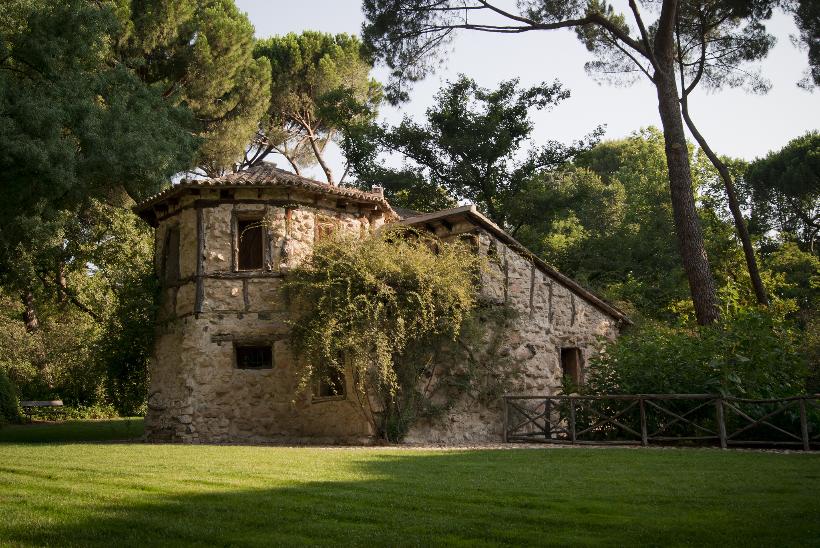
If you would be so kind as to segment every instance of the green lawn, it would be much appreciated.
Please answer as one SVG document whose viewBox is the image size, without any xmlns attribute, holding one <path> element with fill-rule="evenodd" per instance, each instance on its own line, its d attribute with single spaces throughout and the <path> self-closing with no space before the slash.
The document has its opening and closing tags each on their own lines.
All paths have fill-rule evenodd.
<svg viewBox="0 0 820 548">
<path fill-rule="evenodd" d="M 102 545 L 106 546 L 294 544 L 425 545 L 525 544 L 530 545 L 665 545 L 786 546 L 820 545 L 820 457 L 815 454 L 784 454 L 707 450 L 555 449 L 480 451 L 433 451 L 384 448 L 297 448 L 86 443 L 0 444 L 0 545 Z"/>
<path fill-rule="evenodd" d="M 101 420 L 71 420 L 59 422 L 37 422 L 18 425 L 11 425 L 0 429 L 0 442 L 31 443 L 86 442 L 93 441 L 122 441 L 141 437 L 143 433 L 143 419 L 138 417 Z"/>
</svg>

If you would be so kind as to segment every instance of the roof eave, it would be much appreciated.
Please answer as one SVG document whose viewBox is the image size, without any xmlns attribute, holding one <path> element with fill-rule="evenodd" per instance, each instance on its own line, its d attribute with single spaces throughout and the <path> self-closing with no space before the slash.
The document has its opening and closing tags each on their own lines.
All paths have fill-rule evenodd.
<svg viewBox="0 0 820 548">
<path fill-rule="evenodd" d="M 229 188 L 242 189 L 251 189 L 256 188 L 263 189 L 280 188 L 295 189 L 318 195 L 323 195 L 346 200 L 359 204 L 379 207 L 389 219 L 399 218 L 398 214 L 393 210 L 389 203 L 385 198 L 375 195 L 371 198 L 367 196 L 361 196 L 339 192 L 325 192 L 321 189 L 304 186 L 284 184 L 280 185 L 270 184 L 241 184 L 222 183 L 206 185 L 201 185 L 181 183 L 164 190 L 135 205 L 132 209 L 137 215 L 152 226 L 156 226 L 156 215 L 154 209 L 157 205 L 172 199 L 188 191 L 204 188 L 211 189 L 225 189 Z"/>
<path fill-rule="evenodd" d="M 491 232 L 506 244 L 525 256 L 543 271 L 565 285 L 569 287 L 589 301 L 599 309 L 618 320 L 628 325 L 634 324 L 625 313 L 548 264 L 534 254 L 493 222 L 478 211 L 474 204 L 463 206 L 422 215 L 401 220 L 400 224 L 408 225 L 424 224 L 432 221 L 460 215 L 464 215 Z"/>
</svg>

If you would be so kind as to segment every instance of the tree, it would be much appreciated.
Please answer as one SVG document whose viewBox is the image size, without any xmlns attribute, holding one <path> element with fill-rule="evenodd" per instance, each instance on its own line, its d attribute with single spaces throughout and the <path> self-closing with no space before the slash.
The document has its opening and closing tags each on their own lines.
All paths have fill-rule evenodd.
<svg viewBox="0 0 820 548">
<path fill-rule="evenodd" d="M 406 118 L 395 128 L 375 127 L 368 133 L 359 133 L 345 141 L 345 148 L 354 173 L 366 183 L 387 181 L 395 199 L 397 190 L 421 183 L 427 198 L 435 202 L 427 206 L 441 206 L 437 197 L 448 196 L 450 204 L 464 199 L 473 202 L 497 224 L 507 226 L 507 202 L 520 192 L 528 180 L 538 172 L 562 164 L 595 142 L 601 132 L 600 128 L 583 141 L 567 146 L 553 141 L 542 147 L 532 146 L 529 142 L 533 126 L 529 116 L 529 110 L 549 108 L 570 95 L 558 82 L 521 89 L 517 80 L 503 81 L 495 91 L 482 88 L 471 79 L 463 75 L 439 91 L 435 98 L 435 104 L 426 111 L 426 122 L 422 125 Z M 399 153 L 405 160 L 405 166 L 398 170 L 388 170 L 380 167 L 377 156 L 379 152 Z M 369 139 L 370 144 L 362 143 L 361 137 Z M 397 189 L 396 180 L 401 181 L 403 185 Z"/>
<path fill-rule="evenodd" d="M 770 230 L 793 234 L 805 248 L 815 253 L 815 242 L 820 231 L 820 133 L 814 131 L 792 140 L 782 149 L 752 163 L 745 173 L 746 184 L 751 195 L 752 217 L 758 231 L 764 233 Z"/>
<path fill-rule="evenodd" d="M 124 63 L 172 105 L 184 105 L 193 112 L 197 123 L 195 134 L 202 138 L 196 163 L 208 175 L 219 175 L 239 161 L 247 145 L 252 139 L 267 108 L 270 96 L 270 64 L 266 58 L 254 55 L 254 29 L 246 15 L 239 11 L 232 0 L 126 0 L 115 3 L 122 30 L 117 39 L 117 53 Z"/>
<path fill-rule="evenodd" d="M 676 321 L 682 308 L 689 312 L 687 282 L 674 241 L 668 237 L 674 229 L 674 220 L 668 188 L 664 140 L 661 131 L 651 126 L 623 139 L 603 141 L 558 170 L 542 173 L 530 180 L 521 193 L 508 204 L 509 225 L 516 228 L 515 237 L 534 252 L 567 274 L 605 295 L 635 316 Z M 724 297 L 730 294 L 745 305 L 755 301 L 743 267 L 742 250 L 737 246 L 731 221 L 724 213 L 723 201 L 713 199 L 715 192 L 720 199 L 724 197 L 719 175 L 703 153 L 690 146 L 693 151 L 691 165 L 700 221 L 704 229 L 704 244 L 711 260 L 720 294 Z"/>
<path fill-rule="evenodd" d="M 701 82 L 709 88 L 716 89 L 724 86 L 735 87 L 744 86 L 753 91 L 762 93 L 768 90 L 770 83 L 755 72 L 743 70 L 742 65 L 760 59 L 766 55 L 774 43 L 774 38 L 765 31 L 762 21 L 771 16 L 771 8 L 767 3 L 755 2 L 738 5 L 733 2 L 708 1 L 689 1 L 681 4 L 675 27 L 678 71 L 681 89 L 681 109 L 685 123 L 701 148 L 719 173 L 727 196 L 727 202 L 737 233 L 742 245 L 753 289 L 759 304 L 768 304 L 769 299 L 763 284 L 746 222 L 742 214 L 734 180 L 728 167 L 712 149 L 693 121 L 689 109 L 689 98 L 692 92 Z"/>
<path fill-rule="evenodd" d="M 53 271 L 64 248 L 60 228 L 66 216 L 72 217 L 89 198 L 105 198 L 126 192 L 135 200 L 162 189 L 173 174 L 189 167 L 198 141 L 191 133 L 194 123 L 187 108 L 170 105 L 118 58 L 113 47 L 122 31 L 114 12 L 108 7 L 77 0 L 55 3 L 18 2 L 0 30 L 0 181 L 5 198 L 0 205 L 0 280 L 19 294 L 26 306 L 23 315 L 31 332 L 38 328 L 35 301 L 38 270 Z M 37 236 L 47 229 L 54 229 L 48 238 Z"/>
<path fill-rule="evenodd" d="M 517 228 L 516 238 L 562 271 L 601 292 L 637 314 L 659 318 L 668 318 L 670 305 L 686 297 L 686 281 L 675 246 L 669 235 L 674 229 L 673 213 L 668 192 L 664 140 L 661 131 L 649 127 L 624 139 L 603 142 L 578 156 L 572 164 L 556 172 L 535 177 L 510 205 L 509 222 Z"/>
<path fill-rule="evenodd" d="M 519 3 L 520 12 L 507 11 L 486 0 L 465 1 L 455 0 L 416 0 L 409 2 L 394 0 L 364 0 L 364 9 L 367 20 L 364 29 L 365 41 L 392 70 L 393 80 L 388 92 L 394 101 L 406 96 L 405 82 L 421 79 L 432 69 L 435 54 L 459 29 L 508 34 L 574 28 L 580 39 L 597 58 L 586 66 L 591 71 L 606 70 L 646 76 L 656 88 L 659 109 L 666 145 L 666 156 L 676 235 L 699 323 L 710 323 L 718 317 L 716 290 L 703 242 L 703 234 L 697 218 L 677 83 L 678 53 L 676 30 L 682 14 L 690 4 L 676 0 L 662 0 L 656 21 L 647 26 L 636 0 L 628 2 L 632 25 L 628 25 L 626 17 L 601 0 L 562 2 L 547 0 L 530 0 Z M 719 3 L 727 6 L 729 16 L 763 18 L 769 2 L 727 2 Z"/>
<path fill-rule="evenodd" d="M 303 166 L 318 162 L 324 172 L 328 183 L 335 184 L 331 169 L 323 156 L 328 143 L 338 139 L 340 132 L 349 125 L 372 120 L 382 99 L 381 85 L 369 76 L 373 63 L 365 54 L 358 38 L 347 34 L 332 35 L 308 31 L 300 35 L 292 34 L 259 41 L 254 48 L 254 55 L 260 59 L 271 59 L 270 100 L 264 121 L 239 168 L 246 168 L 261 163 L 271 153 L 280 153 L 298 174 Z"/>
<path fill-rule="evenodd" d="M 820 41 L 818 37 L 820 33 L 820 5 L 814 0 L 783 0 L 782 2 L 787 12 L 792 13 L 799 31 L 798 42 L 807 49 L 809 68 L 805 77 L 797 85 L 811 91 L 816 86 L 820 86 Z"/>
</svg>

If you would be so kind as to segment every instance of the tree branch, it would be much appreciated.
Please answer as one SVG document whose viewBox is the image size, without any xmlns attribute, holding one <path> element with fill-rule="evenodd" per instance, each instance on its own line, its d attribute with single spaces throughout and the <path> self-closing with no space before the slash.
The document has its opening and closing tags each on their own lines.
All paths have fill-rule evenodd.
<svg viewBox="0 0 820 548">
<path fill-rule="evenodd" d="M 643 44 L 646 49 L 647 54 L 646 56 L 650 62 L 654 70 L 657 70 L 657 64 L 652 50 L 647 31 L 637 6 L 635 0 L 629 0 L 629 5 L 632 11 L 641 35 Z"/>
</svg>

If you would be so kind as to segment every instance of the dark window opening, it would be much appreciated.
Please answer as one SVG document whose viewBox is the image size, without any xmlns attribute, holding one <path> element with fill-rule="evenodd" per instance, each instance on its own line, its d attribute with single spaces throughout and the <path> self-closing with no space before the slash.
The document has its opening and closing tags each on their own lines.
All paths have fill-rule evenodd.
<svg viewBox="0 0 820 548">
<path fill-rule="evenodd" d="M 162 278 L 165 285 L 171 285 L 179 282 L 180 273 L 179 258 L 180 236 L 179 227 L 175 226 L 169 229 L 166 238 L 166 244 L 164 252 L 163 274 Z"/>
<path fill-rule="evenodd" d="M 242 369 L 272 369 L 272 350 L 271 346 L 235 346 L 237 368 Z"/>
<path fill-rule="evenodd" d="M 264 248 L 263 225 L 260 219 L 254 220 L 239 220 L 237 224 L 238 256 L 238 261 L 237 266 L 238 270 L 260 270 L 263 268 L 264 254 Z"/>
<path fill-rule="evenodd" d="M 569 378 L 575 385 L 580 385 L 582 381 L 582 354 L 580 348 L 561 348 L 561 363 L 563 375 L 565 378 Z"/>
<path fill-rule="evenodd" d="M 334 367 L 329 367 L 322 371 L 319 378 L 314 382 L 313 393 L 314 398 L 345 397 L 345 381 L 343 372 Z"/>
</svg>

